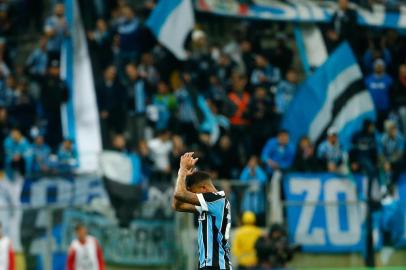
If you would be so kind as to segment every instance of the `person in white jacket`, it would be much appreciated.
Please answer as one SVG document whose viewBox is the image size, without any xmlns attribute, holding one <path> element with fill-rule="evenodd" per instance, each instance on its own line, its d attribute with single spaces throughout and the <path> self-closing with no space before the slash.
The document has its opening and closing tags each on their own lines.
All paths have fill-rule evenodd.
<svg viewBox="0 0 406 270">
<path fill-rule="evenodd" d="M 0 269 L 9 270 L 15 270 L 15 257 L 10 238 L 7 237 L 3 235 L 2 226 L 1 222 L 0 224 Z"/>
<path fill-rule="evenodd" d="M 77 238 L 73 240 L 71 244 L 68 252 L 67 265 L 67 270 L 104 270 L 104 263 L 102 250 L 96 238 L 92 236 L 88 235 L 86 226 L 82 224 L 78 224 L 75 228 L 75 232 Z"/>
</svg>

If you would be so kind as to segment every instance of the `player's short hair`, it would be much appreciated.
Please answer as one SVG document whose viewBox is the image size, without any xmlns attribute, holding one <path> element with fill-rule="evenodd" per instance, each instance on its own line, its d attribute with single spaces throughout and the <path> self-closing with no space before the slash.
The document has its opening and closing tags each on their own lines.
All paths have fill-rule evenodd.
<svg viewBox="0 0 406 270">
<path fill-rule="evenodd" d="M 187 176 L 186 181 L 186 187 L 189 188 L 190 188 L 195 185 L 206 181 L 210 181 L 212 180 L 210 174 L 206 172 L 202 171 L 196 171 L 191 175 Z"/>
</svg>

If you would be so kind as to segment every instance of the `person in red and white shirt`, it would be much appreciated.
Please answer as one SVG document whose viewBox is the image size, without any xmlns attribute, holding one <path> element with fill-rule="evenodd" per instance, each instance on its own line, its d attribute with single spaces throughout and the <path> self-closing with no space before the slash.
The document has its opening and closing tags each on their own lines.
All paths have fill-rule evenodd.
<svg viewBox="0 0 406 270">
<path fill-rule="evenodd" d="M 3 235 L 1 222 L 0 224 L 0 269 L 9 270 L 15 270 L 15 259 L 14 252 L 12 246 L 11 239 Z"/>
<path fill-rule="evenodd" d="M 103 254 L 100 246 L 96 238 L 87 234 L 87 228 L 82 224 L 78 224 L 75 229 L 76 235 L 77 238 L 73 240 L 71 244 L 68 252 L 67 265 L 67 270 L 104 270 L 104 265 Z"/>
</svg>

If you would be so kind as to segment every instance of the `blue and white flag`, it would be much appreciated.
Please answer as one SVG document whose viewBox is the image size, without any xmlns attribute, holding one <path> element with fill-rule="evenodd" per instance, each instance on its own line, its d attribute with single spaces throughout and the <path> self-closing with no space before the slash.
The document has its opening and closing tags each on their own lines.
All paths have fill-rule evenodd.
<svg viewBox="0 0 406 270">
<path fill-rule="evenodd" d="M 194 18 L 193 7 L 191 0 L 161 0 L 148 18 L 147 25 L 152 31 L 158 40 L 174 54 L 179 60 L 185 60 L 187 55 L 184 47 L 184 43 L 189 33 L 193 28 L 195 22 Z"/>
<path fill-rule="evenodd" d="M 375 110 L 372 99 L 369 93 L 365 88 L 362 81 L 363 75 L 350 47 L 347 43 L 343 43 L 314 74 L 310 77 L 301 85 L 297 94 L 290 106 L 283 120 L 282 126 L 289 131 L 293 142 L 297 142 L 299 138 L 305 135 L 309 136 L 313 142 L 319 142 L 324 138 L 329 127 L 334 127 L 338 130 L 340 142 L 344 148 L 349 149 L 352 135 L 361 129 L 364 120 L 368 119 L 375 120 Z"/>
</svg>

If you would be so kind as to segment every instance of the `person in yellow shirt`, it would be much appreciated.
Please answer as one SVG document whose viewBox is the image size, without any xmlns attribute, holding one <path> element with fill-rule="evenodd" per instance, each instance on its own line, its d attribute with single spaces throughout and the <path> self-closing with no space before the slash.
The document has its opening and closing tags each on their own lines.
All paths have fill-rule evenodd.
<svg viewBox="0 0 406 270">
<path fill-rule="evenodd" d="M 242 220 L 242 226 L 236 229 L 235 235 L 232 244 L 232 252 L 233 256 L 237 259 L 238 270 L 251 270 L 256 269 L 258 263 L 257 258 L 255 246 L 256 241 L 262 234 L 262 230 L 255 225 L 256 221 L 255 213 L 247 211 L 243 213 Z"/>
</svg>

